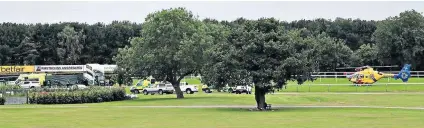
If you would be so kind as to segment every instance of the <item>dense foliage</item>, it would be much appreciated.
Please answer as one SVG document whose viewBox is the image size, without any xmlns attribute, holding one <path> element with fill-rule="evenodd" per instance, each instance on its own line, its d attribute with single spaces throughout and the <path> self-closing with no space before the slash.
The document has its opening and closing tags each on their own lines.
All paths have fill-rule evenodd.
<svg viewBox="0 0 424 128">
<path fill-rule="evenodd" d="M 0 85 L 0 91 L 11 90 L 21 89 L 21 87 L 16 85 Z"/>
<path fill-rule="evenodd" d="M 126 21 L 115 21 L 110 24 L 97 23 L 91 25 L 83 23 L 72 22 L 68 22 L 49 24 L 42 24 L 40 23 L 34 24 L 0 23 L 0 65 L 14 65 L 35 64 L 39 65 L 66 64 L 82 64 L 91 63 L 110 64 L 114 63 L 111 58 L 117 53 L 118 48 L 121 48 L 129 44 L 129 38 L 141 35 L 140 34 L 141 28 L 140 24 L 133 23 Z"/>
<path fill-rule="evenodd" d="M 95 103 L 113 101 L 117 101 L 124 100 L 128 97 L 126 97 L 125 89 L 121 88 L 115 88 L 95 87 L 91 87 L 86 89 L 70 90 L 66 89 L 62 90 L 56 90 L 58 89 L 52 90 L 46 89 L 31 91 L 29 94 L 29 102 L 32 104 L 70 104 L 91 103 Z"/>
<path fill-rule="evenodd" d="M 144 24 L 141 37 L 136 37 L 131 40 L 131 46 L 119 50 L 119 54 L 114 58 L 119 66 L 130 70 L 130 72 L 145 78 L 151 76 L 161 81 L 165 80 L 171 83 L 174 88 L 178 98 L 183 98 L 183 94 L 179 86 L 181 80 L 186 76 L 198 72 L 205 61 L 204 52 L 212 42 L 220 36 L 214 36 L 221 31 L 218 30 L 222 27 L 215 25 L 208 25 L 204 24 L 194 16 L 191 12 L 187 11 L 183 8 L 177 8 L 175 9 L 171 9 L 158 11 L 148 15 Z"/>
<path fill-rule="evenodd" d="M 103 64 L 108 63 L 110 64 L 117 63 L 111 59 L 118 54 L 118 49 L 130 45 L 130 39 L 134 37 L 141 37 L 143 25 L 126 21 L 115 21 L 110 24 L 98 23 L 94 24 L 90 24 L 74 22 L 67 22 L 48 24 L 40 24 L 42 23 L 30 24 L 4 23 L 0 24 L 0 65 L 49 64 L 75 64 L 98 63 Z M 256 20 L 247 20 L 240 18 L 234 21 L 218 21 L 214 19 L 208 19 L 202 20 L 206 23 L 224 25 L 233 30 L 248 21 L 254 21 L 258 22 L 258 26 L 250 26 L 252 30 L 267 31 L 274 27 L 283 27 L 287 30 L 302 29 L 301 36 L 304 37 L 326 33 L 327 36 L 341 41 L 353 51 L 353 56 L 351 66 L 370 65 L 398 65 L 404 62 L 411 62 L 414 70 L 424 70 L 424 67 L 418 65 L 423 63 L 420 58 L 424 57 L 422 47 L 424 47 L 421 37 L 423 34 L 423 18 L 422 14 L 413 10 L 403 12 L 398 16 L 390 17 L 382 21 L 369 21 L 357 19 L 348 19 L 338 18 L 334 20 L 321 19 L 309 20 L 300 20 L 291 22 L 277 21 L 270 22 L 264 19 Z M 321 67 L 322 71 L 334 70 L 333 68 Z M 234 36 L 228 39 L 230 40 L 238 38 Z"/>
</svg>

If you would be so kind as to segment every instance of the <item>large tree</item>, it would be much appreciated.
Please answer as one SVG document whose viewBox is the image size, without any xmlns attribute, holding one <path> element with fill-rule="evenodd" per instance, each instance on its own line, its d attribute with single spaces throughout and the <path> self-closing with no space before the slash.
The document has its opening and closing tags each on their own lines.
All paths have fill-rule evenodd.
<svg viewBox="0 0 424 128">
<path fill-rule="evenodd" d="M 399 15 L 400 16 L 390 17 L 385 20 L 378 23 L 376 31 L 374 33 L 373 38 L 376 43 L 379 59 L 382 62 L 387 65 L 401 65 L 405 63 L 410 63 L 413 68 L 417 68 L 424 69 L 417 66 L 424 64 L 422 60 L 424 56 L 424 18 L 422 14 L 414 10 L 401 12 Z"/>
<path fill-rule="evenodd" d="M 309 75 L 313 71 L 319 71 L 320 68 L 327 69 L 333 69 L 339 66 L 346 66 L 350 64 L 350 60 L 353 52 L 346 46 L 342 40 L 338 40 L 330 37 L 325 33 L 304 35 L 305 29 L 298 29 L 288 30 L 281 26 L 279 21 L 271 18 L 265 19 L 260 19 L 256 21 L 241 18 L 228 25 L 233 29 L 228 41 L 227 45 L 220 44 L 216 46 L 215 58 L 208 61 L 216 61 L 208 67 L 221 68 L 211 70 L 217 73 L 232 77 L 220 77 L 227 79 L 221 80 L 227 82 L 233 79 L 238 79 L 246 84 L 252 83 L 255 87 L 255 97 L 258 109 L 262 109 L 266 106 L 265 97 L 266 92 L 273 87 L 280 87 L 285 84 L 288 80 L 296 78 L 295 76 L 304 76 Z M 220 76 L 218 75 L 207 75 L 210 76 Z"/>
<path fill-rule="evenodd" d="M 378 52 L 376 46 L 371 44 L 362 44 L 359 49 L 354 52 L 354 56 L 355 66 L 368 65 L 377 65 L 379 64 L 378 59 Z"/>
<path fill-rule="evenodd" d="M 60 39 L 59 46 L 57 49 L 57 53 L 61 64 L 79 64 L 79 60 L 81 55 L 83 46 L 82 46 L 81 42 L 85 42 L 84 41 L 86 37 L 81 31 L 79 32 L 75 31 L 73 27 L 67 26 L 63 29 L 63 31 L 57 34 L 58 38 Z"/>
<path fill-rule="evenodd" d="M 197 73 L 201 68 L 204 61 L 204 51 L 209 45 L 209 43 L 213 41 L 213 37 L 208 35 L 208 30 L 214 28 L 210 28 L 195 17 L 192 13 L 184 8 L 172 8 L 170 9 L 166 9 L 149 14 L 144 22 L 141 37 L 137 37 L 131 40 L 131 46 L 124 49 L 120 49 L 118 54 L 115 60 L 119 66 L 123 66 L 128 69 L 133 73 L 145 77 L 152 76 L 158 80 L 171 82 L 176 92 L 177 98 L 184 98 L 184 97 L 179 85 L 181 80 L 186 76 L 190 74 Z"/>
<path fill-rule="evenodd" d="M 220 24 L 216 21 L 209 19 L 203 21 L 210 27 L 214 27 L 217 29 L 212 29 L 212 31 L 209 31 L 209 34 L 214 37 L 214 40 L 209 48 L 205 50 L 205 62 L 201 70 L 202 79 L 202 83 L 206 84 L 210 86 L 214 87 L 220 91 L 222 87 L 225 87 L 229 83 L 235 83 L 232 78 L 234 74 L 233 72 L 237 72 L 234 67 L 234 63 L 233 65 L 230 60 L 232 59 L 227 52 L 231 50 L 231 46 L 228 44 L 228 40 L 230 32 L 229 27 Z"/>
<path fill-rule="evenodd" d="M 24 65 L 35 65 L 39 57 L 38 47 L 41 47 L 34 42 L 33 42 L 31 38 L 27 37 L 26 37 L 18 47 L 19 51 L 20 51 L 18 57 L 19 55 L 19 59 L 21 59 Z"/>
</svg>

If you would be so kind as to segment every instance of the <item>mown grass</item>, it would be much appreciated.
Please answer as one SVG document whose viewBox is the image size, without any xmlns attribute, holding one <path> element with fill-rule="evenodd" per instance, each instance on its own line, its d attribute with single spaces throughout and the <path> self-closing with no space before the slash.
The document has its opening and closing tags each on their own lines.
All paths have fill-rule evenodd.
<svg viewBox="0 0 424 128">
<path fill-rule="evenodd" d="M 337 128 L 397 128 L 405 127 L 410 128 L 421 128 L 424 124 L 422 120 L 424 117 L 424 111 L 414 110 L 382 109 L 339 109 L 319 108 L 321 109 L 295 108 L 278 110 L 271 112 L 251 112 L 244 109 L 199 109 L 177 108 L 101 108 L 38 108 L 34 109 L 18 108 L 1 109 L 0 124 L 6 128 L 102 128 L 114 128 L 118 127 L 127 128 L 197 128 L 244 128 L 248 127 L 273 128 L 283 127 L 288 128 L 326 128 L 330 127 Z"/>
<path fill-rule="evenodd" d="M 277 105 L 349 105 L 378 106 L 391 106 L 414 107 L 424 107 L 424 94 L 310 94 L 306 93 L 296 94 L 286 94 L 270 94 L 266 96 L 267 103 Z M 254 106 L 256 104 L 253 94 L 239 94 L 217 93 L 206 94 L 202 92 L 198 93 L 192 94 L 185 94 L 185 99 L 174 99 L 176 98 L 175 94 L 163 95 L 139 95 L 138 99 L 128 101 L 110 102 L 106 103 L 96 104 L 94 105 L 116 106 L 120 105 L 131 106 L 151 106 L 174 105 L 186 106 L 187 105 L 250 105 Z"/>
<path fill-rule="evenodd" d="M 421 128 L 424 124 L 422 120 L 424 117 L 424 111 L 420 110 L 384 109 L 356 108 L 286 108 L 268 112 L 252 112 L 245 109 L 207 108 L 155 108 L 117 107 L 120 106 L 174 106 L 205 105 L 255 105 L 254 95 L 240 94 L 216 93 L 206 94 L 201 92 L 190 95 L 186 94 L 184 99 L 175 99 L 175 94 L 167 95 L 139 95 L 139 98 L 134 100 L 112 102 L 93 104 L 95 103 L 83 104 L 86 108 L 48 108 L 55 105 L 27 105 L 20 107 L 22 105 L 16 105 L 0 106 L 0 121 L 1 127 L 14 128 L 69 128 L 73 127 L 84 128 L 113 128 L 117 127 L 134 128 L 156 128 L 169 127 L 178 128 L 182 127 L 189 128 L 236 128 L 253 127 L 274 128 L 278 127 L 299 128 L 325 128 L 332 127 L 355 128 L 359 127 L 364 128 L 397 128 L 401 127 L 416 128 Z M 267 95 L 267 102 L 274 105 L 335 105 L 339 106 L 350 105 L 375 106 L 418 107 L 424 107 L 424 94 L 380 94 L 376 95 L 368 94 L 329 94 L 294 93 L 290 94 L 281 94 Z M 42 106 L 39 108 L 25 108 L 25 106 Z M 79 104 L 65 106 L 82 106 Z"/>
<path fill-rule="evenodd" d="M 267 103 L 275 105 L 303 105 L 314 106 L 319 105 L 342 106 L 350 106 L 354 105 L 369 106 L 404 107 L 424 107 L 424 94 L 353 94 L 312 94 L 308 93 L 290 94 L 286 94 L 268 94 L 266 97 Z M 89 106 L 168 106 L 166 105 L 176 106 L 209 105 L 248 105 L 255 106 L 254 94 L 239 94 L 217 93 L 207 94 L 200 92 L 201 93 L 189 94 L 185 94 L 185 99 L 176 99 L 176 94 L 162 95 L 139 95 L 138 99 L 124 101 L 108 102 L 95 104 L 97 103 L 83 104 Z M 79 106 L 79 103 L 74 105 Z M 37 106 L 36 104 L 31 106 Z"/>
</svg>

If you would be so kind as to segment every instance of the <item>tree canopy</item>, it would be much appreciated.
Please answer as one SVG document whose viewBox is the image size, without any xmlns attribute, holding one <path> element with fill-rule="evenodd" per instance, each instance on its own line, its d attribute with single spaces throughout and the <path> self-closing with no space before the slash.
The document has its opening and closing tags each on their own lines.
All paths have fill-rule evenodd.
<svg viewBox="0 0 424 128">
<path fill-rule="evenodd" d="M 215 19 L 209 18 L 202 20 L 205 23 L 225 26 L 232 31 L 237 27 L 243 26 L 252 21 L 257 21 L 256 25 L 249 25 L 250 29 L 256 29 L 259 31 L 271 31 L 271 28 L 284 27 L 285 31 L 299 29 L 303 37 L 325 33 L 330 37 L 339 40 L 348 46 L 353 52 L 354 63 L 350 66 L 360 66 L 365 64 L 372 65 L 396 65 L 411 61 L 414 70 L 423 70 L 421 58 L 423 57 L 422 50 L 420 42 L 422 34 L 423 18 L 422 14 L 414 10 L 406 10 L 397 16 L 389 17 L 385 20 L 379 21 L 371 21 L 356 19 L 337 18 L 333 20 L 329 20 L 321 18 L 310 20 L 300 19 L 292 22 L 278 21 L 272 18 L 264 18 L 256 20 L 249 20 L 242 18 L 232 21 L 219 21 Z M 81 50 L 79 57 L 74 57 L 74 64 L 98 63 L 103 64 L 112 64 L 117 62 L 111 59 L 118 54 L 118 48 L 123 48 L 130 45 L 131 38 L 138 37 L 142 37 L 142 29 L 144 25 L 127 21 L 115 21 L 109 24 L 100 23 L 90 24 L 74 22 L 66 22 L 46 24 L 37 23 L 31 24 L 22 24 L 6 22 L 0 24 L 0 64 L 5 65 L 14 65 L 35 64 L 40 65 L 65 64 L 72 64 L 69 62 L 64 62 L 65 58 L 61 54 L 62 47 L 60 43 L 63 38 L 57 35 L 68 26 L 86 38 L 81 38 L 79 42 Z M 325 66 L 320 66 L 320 71 L 335 70 Z M 366 48 L 372 48 L 367 51 Z"/>
<path fill-rule="evenodd" d="M 198 20 L 192 13 L 182 8 L 172 8 L 155 12 L 148 15 L 143 26 L 141 37 L 136 37 L 131 40 L 131 46 L 124 49 L 119 49 L 120 53 L 116 58 L 118 65 L 122 65 L 125 68 L 131 69 L 130 71 L 144 77 L 152 76 L 158 80 L 170 82 L 176 90 L 177 98 L 184 98 L 183 94 L 179 86 L 181 80 L 186 76 L 195 73 L 199 73 L 205 61 L 204 53 L 213 42 L 215 37 L 220 37 L 221 31 L 215 29 L 221 29 L 218 25 L 211 24 L 207 25 Z"/>
</svg>

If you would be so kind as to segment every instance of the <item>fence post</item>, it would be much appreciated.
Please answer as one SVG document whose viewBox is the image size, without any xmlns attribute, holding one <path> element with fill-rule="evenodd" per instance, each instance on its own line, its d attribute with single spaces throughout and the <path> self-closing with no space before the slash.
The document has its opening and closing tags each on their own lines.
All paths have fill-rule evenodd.
<svg viewBox="0 0 424 128">
<path fill-rule="evenodd" d="M 299 83 L 296 87 L 296 92 L 299 92 L 299 89 L 298 91 L 299 87 Z"/>
<path fill-rule="evenodd" d="M 388 91 L 388 84 L 386 82 L 386 86 L 385 89 L 387 93 Z"/>
<path fill-rule="evenodd" d="M 407 91 L 407 84 L 405 83 L 404 84 L 406 93 Z"/>
<path fill-rule="evenodd" d="M 330 92 L 330 84 L 328 84 L 328 92 Z"/>
<path fill-rule="evenodd" d="M 335 75 L 336 79 L 336 83 L 338 83 L 338 76 L 336 71 Z"/>
<path fill-rule="evenodd" d="M 358 85 L 357 84 L 353 85 L 356 87 L 356 92 L 358 92 Z"/>
<path fill-rule="evenodd" d="M 29 90 L 24 90 L 26 97 L 26 104 L 29 104 Z"/>
<path fill-rule="evenodd" d="M 367 84 L 366 87 L 367 85 L 366 92 L 368 92 L 368 89 L 370 85 Z"/>
<path fill-rule="evenodd" d="M 311 84 L 308 84 L 309 90 L 308 90 L 310 93 L 310 88 Z"/>
</svg>

